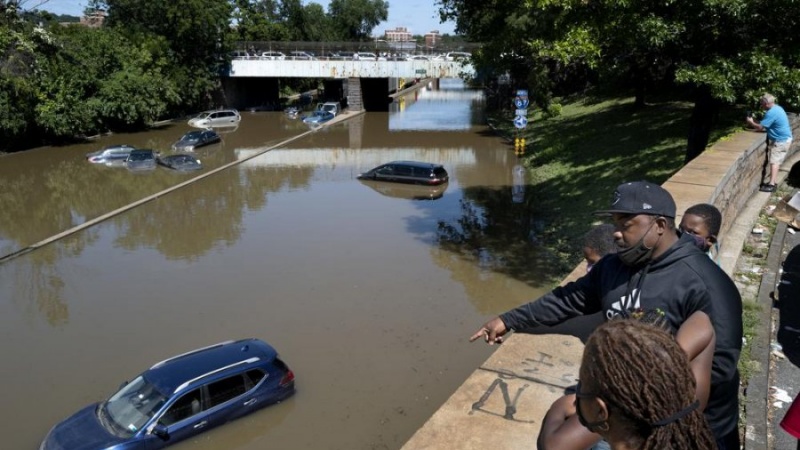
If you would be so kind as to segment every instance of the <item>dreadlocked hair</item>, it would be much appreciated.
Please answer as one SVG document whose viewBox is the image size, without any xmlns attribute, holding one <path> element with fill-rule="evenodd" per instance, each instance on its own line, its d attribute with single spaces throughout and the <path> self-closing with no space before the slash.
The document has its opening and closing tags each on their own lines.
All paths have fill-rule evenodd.
<svg viewBox="0 0 800 450">
<path fill-rule="evenodd" d="M 645 323 L 635 319 L 620 319 L 607 322 L 598 327 L 588 339 L 585 347 L 583 364 L 589 376 L 594 382 L 597 396 L 606 402 L 611 417 L 618 413 L 617 423 L 627 428 L 631 446 L 645 450 L 673 450 L 716 449 L 716 444 L 709 427 L 701 411 L 695 409 L 688 414 L 661 427 L 654 424 L 676 414 L 694 403 L 696 384 L 686 355 L 668 331 L 658 324 Z"/>
</svg>

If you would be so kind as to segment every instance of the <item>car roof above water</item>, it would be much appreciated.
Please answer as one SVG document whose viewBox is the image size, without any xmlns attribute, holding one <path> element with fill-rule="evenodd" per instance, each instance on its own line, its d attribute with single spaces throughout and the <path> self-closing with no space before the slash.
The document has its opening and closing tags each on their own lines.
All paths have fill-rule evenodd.
<svg viewBox="0 0 800 450">
<path fill-rule="evenodd" d="M 146 379 L 155 385 L 164 393 L 171 393 L 187 382 L 216 371 L 222 376 L 227 372 L 219 369 L 225 368 L 237 363 L 253 359 L 268 362 L 277 357 L 277 353 L 275 349 L 263 341 L 253 338 L 234 341 L 228 341 L 194 350 L 168 359 L 155 364 L 143 374 Z"/>
</svg>

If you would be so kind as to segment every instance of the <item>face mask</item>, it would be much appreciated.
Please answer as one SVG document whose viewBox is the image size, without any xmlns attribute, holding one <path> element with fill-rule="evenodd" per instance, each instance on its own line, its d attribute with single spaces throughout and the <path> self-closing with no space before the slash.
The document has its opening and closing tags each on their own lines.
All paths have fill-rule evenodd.
<svg viewBox="0 0 800 450">
<path fill-rule="evenodd" d="M 655 222 L 654 218 L 646 232 L 637 243 L 630 247 L 617 252 L 618 256 L 624 265 L 631 267 L 642 265 L 651 259 L 654 248 L 649 248 L 645 246 L 644 241 L 647 235 Z"/>
<path fill-rule="evenodd" d="M 690 234 L 694 240 L 695 241 L 695 245 L 704 252 L 708 250 L 708 245 L 707 247 L 706 239 L 700 236 L 692 234 Z"/>
</svg>

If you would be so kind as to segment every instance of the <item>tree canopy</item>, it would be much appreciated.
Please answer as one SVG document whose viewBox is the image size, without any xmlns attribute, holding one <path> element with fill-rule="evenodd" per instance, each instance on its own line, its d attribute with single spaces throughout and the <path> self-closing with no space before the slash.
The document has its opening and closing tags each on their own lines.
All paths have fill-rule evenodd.
<svg viewBox="0 0 800 450">
<path fill-rule="evenodd" d="M 800 3 L 792 0 L 669 0 L 658 2 L 643 0 L 534 0 L 523 2 L 504 0 L 440 0 L 441 18 L 456 20 L 456 31 L 465 35 L 468 40 L 485 43 L 484 50 L 475 58 L 479 65 L 509 74 L 519 83 L 525 84 L 534 94 L 533 98 L 542 106 L 548 106 L 554 93 L 570 93 L 585 88 L 587 84 L 635 87 L 637 105 L 643 106 L 648 95 L 681 86 L 692 88 L 696 102 L 687 154 L 689 160 L 705 147 L 711 122 L 721 104 L 753 103 L 762 92 L 771 91 L 785 106 L 800 107 L 797 64 L 800 48 L 792 31 L 800 19 Z"/>
</svg>

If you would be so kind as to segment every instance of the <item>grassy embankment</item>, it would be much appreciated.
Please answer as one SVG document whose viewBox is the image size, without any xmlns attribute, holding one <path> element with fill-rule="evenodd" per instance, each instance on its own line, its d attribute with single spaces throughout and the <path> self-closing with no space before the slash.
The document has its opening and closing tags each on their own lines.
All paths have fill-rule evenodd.
<svg viewBox="0 0 800 450">
<path fill-rule="evenodd" d="M 535 193 L 527 198 L 528 204 L 545 223 L 542 243 L 557 255 L 566 268 L 571 268 L 580 261 L 580 238 L 597 220 L 590 212 L 608 207 L 614 188 L 622 182 L 644 179 L 661 184 L 682 167 L 683 163 L 692 105 L 687 102 L 669 102 L 653 103 L 640 110 L 633 109 L 633 97 L 583 98 L 562 102 L 562 113 L 559 117 L 543 119 L 539 110 L 529 115 L 529 124 L 520 136 L 526 138 L 527 150 L 523 159 L 528 169 L 528 186 Z M 721 124 L 712 135 L 711 143 L 741 128 L 742 113 L 733 110 L 721 114 Z M 513 151 L 513 138 L 516 134 L 510 108 L 503 117 L 494 117 L 490 122 L 497 132 L 509 139 L 509 151 Z"/>
</svg>

